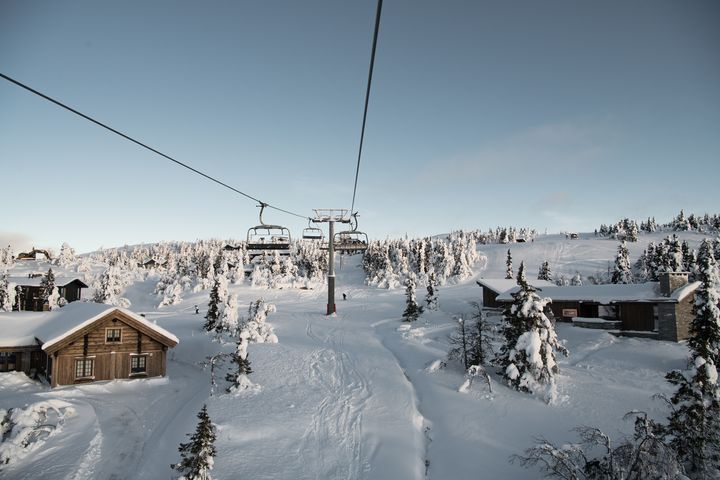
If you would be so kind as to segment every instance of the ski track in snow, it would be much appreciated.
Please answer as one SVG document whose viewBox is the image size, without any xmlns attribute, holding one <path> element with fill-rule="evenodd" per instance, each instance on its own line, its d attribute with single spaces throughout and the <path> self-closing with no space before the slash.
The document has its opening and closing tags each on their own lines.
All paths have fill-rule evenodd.
<svg viewBox="0 0 720 480">
<path fill-rule="evenodd" d="M 324 346 L 312 352 L 308 358 L 309 382 L 326 393 L 312 416 L 312 420 L 302 437 L 301 444 L 312 444 L 314 448 L 302 448 L 311 451 L 334 444 L 341 451 L 339 456 L 326 456 L 321 453 L 312 459 L 315 463 L 313 471 L 324 478 L 338 478 L 363 479 L 370 466 L 363 454 L 363 434 L 362 429 L 363 407 L 372 394 L 367 378 L 360 371 L 356 361 L 343 347 L 345 333 L 341 328 L 331 325 L 319 334 L 312 318 L 307 320 L 306 335 Z M 343 460 L 330 465 L 325 458 L 339 458 Z"/>
</svg>

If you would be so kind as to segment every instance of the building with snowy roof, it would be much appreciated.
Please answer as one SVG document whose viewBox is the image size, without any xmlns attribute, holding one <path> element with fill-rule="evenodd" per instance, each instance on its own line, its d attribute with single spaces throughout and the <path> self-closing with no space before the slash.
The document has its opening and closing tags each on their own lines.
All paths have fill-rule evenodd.
<svg viewBox="0 0 720 480">
<path fill-rule="evenodd" d="M 504 304 L 497 301 L 497 296 L 518 286 L 516 279 L 492 279 L 481 279 L 476 282 L 483 290 L 483 305 L 486 307 L 500 307 Z M 536 288 L 540 288 L 551 287 L 555 285 L 551 282 L 544 280 L 537 280 L 527 279 L 529 284 Z"/>
<path fill-rule="evenodd" d="M 15 308 L 22 311 L 41 311 L 45 310 L 44 301 L 42 297 L 43 289 L 41 285 L 44 275 L 42 274 L 32 274 L 25 276 L 12 276 L 8 277 L 9 284 L 15 285 L 18 289 Z M 82 289 L 89 287 L 80 278 L 67 276 L 55 276 L 55 285 L 58 289 L 59 296 L 69 303 L 80 300 L 82 296 Z"/>
<path fill-rule="evenodd" d="M 13 312 L 0 314 L 0 371 L 22 371 L 31 376 L 43 376 L 54 386 L 84 383 L 103 380 L 165 376 L 166 372 L 167 350 L 177 345 L 179 341 L 175 335 L 129 310 L 105 304 L 76 302 L 50 312 Z"/>
<path fill-rule="evenodd" d="M 700 282 L 688 283 L 688 273 L 667 272 L 660 274 L 660 282 L 648 282 L 640 284 L 619 284 L 568 286 L 548 286 L 538 288 L 539 295 L 552 299 L 550 307 L 556 318 L 572 322 L 585 327 L 617 329 L 621 335 L 640 336 L 664 340 L 679 341 L 688 338 L 690 324 L 693 318 L 692 308 L 695 290 L 700 286 Z M 520 288 L 516 285 L 497 296 L 495 300 L 500 304 L 506 304 L 513 301 L 512 294 Z"/>
</svg>

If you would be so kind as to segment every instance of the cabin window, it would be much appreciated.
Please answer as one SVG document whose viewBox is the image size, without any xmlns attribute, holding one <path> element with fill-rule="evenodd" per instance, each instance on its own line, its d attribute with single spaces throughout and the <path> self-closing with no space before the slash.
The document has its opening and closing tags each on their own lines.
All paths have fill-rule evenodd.
<svg viewBox="0 0 720 480">
<path fill-rule="evenodd" d="M 94 359 L 86 358 L 82 358 L 80 359 L 76 359 L 75 364 L 75 379 L 86 378 L 92 378 L 94 373 Z"/>
<path fill-rule="evenodd" d="M 132 355 L 131 358 L 131 374 L 142 374 L 146 373 L 147 369 L 146 364 L 147 366 L 147 355 Z"/>
<path fill-rule="evenodd" d="M 120 343 L 121 341 L 122 329 L 120 328 L 107 328 L 106 331 L 106 343 Z"/>
<path fill-rule="evenodd" d="M 17 367 L 17 354 L 14 352 L 0 352 L 0 372 L 14 371 Z"/>
</svg>

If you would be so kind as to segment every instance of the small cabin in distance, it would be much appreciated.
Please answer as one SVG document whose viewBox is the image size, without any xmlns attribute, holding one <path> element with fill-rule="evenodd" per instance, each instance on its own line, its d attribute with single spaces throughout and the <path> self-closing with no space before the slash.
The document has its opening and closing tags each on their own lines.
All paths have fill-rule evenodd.
<svg viewBox="0 0 720 480">
<path fill-rule="evenodd" d="M 26 277 L 8 277 L 9 283 L 16 285 L 16 303 L 13 308 L 20 311 L 43 311 L 45 307 L 42 297 L 42 288 L 41 283 L 44 277 L 44 274 L 31 274 Z M 55 277 L 55 284 L 58 289 L 59 296 L 69 303 L 81 300 L 82 296 L 82 289 L 89 287 L 80 278 L 74 277 Z"/>
</svg>

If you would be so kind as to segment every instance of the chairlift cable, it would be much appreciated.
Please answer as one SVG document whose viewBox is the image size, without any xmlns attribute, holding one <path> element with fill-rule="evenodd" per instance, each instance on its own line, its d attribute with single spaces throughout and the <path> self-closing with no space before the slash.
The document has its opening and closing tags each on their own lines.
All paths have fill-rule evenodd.
<svg viewBox="0 0 720 480">
<path fill-rule="evenodd" d="M 378 0 L 373 40 L 366 93 L 365 99 L 363 119 L 362 124 L 358 155 L 354 185 L 352 201 L 350 212 L 352 214 L 354 210 L 359 172 L 367 116 L 373 71 L 381 16 L 382 4 L 382 0 Z"/>
<path fill-rule="evenodd" d="M 175 159 L 101 122 L 68 106 L 63 103 L 44 94 L 0 72 L 0 77 L 65 109 L 93 123 L 134 143 L 203 177 L 247 198 L 284 213 L 302 218 L 310 218 L 272 205 L 262 201 L 227 184 L 186 164 Z"/>
</svg>

